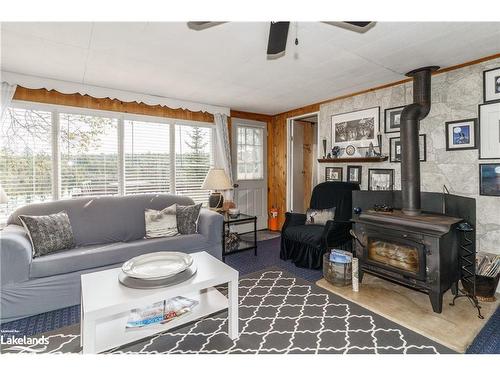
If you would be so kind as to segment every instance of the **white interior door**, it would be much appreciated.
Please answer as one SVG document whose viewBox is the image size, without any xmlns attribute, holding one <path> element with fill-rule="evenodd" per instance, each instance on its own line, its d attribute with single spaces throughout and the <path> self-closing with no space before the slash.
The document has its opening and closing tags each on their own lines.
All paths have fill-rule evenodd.
<svg viewBox="0 0 500 375">
<path fill-rule="evenodd" d="M 266 123 L 256 121 L 232 118 L 232 150 L 233 172 L 234 182 L 237 186 L 234 191 L 234 200 L 241 213 L 257 216 L 257 229 L 263 229 L 267 228 L 267 134 Z"/>
</svg>

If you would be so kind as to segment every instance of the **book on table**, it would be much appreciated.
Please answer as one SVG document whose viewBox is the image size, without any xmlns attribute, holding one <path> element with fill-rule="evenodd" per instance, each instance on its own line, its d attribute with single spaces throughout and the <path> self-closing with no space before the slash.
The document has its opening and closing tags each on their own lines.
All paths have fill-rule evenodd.
<svg viewBox="0 0 500 375">
<path fill-rule="evenodd" d="M 148 306 L 131 310 L 126 326 L 127 329 L 140 328 L 151 326 L 159 324 L 164 324 L 184 315 L 185 315 L 192 311 L 195 306 L 198 305 L 198 301 L 187 298 L 181 296 L 177 296 L 167 300 L 160 301 Z"/>
</svg>

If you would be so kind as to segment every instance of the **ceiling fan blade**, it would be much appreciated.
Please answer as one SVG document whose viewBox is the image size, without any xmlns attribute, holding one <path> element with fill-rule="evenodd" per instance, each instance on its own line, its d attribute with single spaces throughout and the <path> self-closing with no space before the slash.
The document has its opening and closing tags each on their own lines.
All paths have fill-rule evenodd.
<svg viewBox="0 0 500 375">
<path fill-rule="evenodd" d="M 328 21 L 323 21 L 323 24 L 324 23 L 335 26 L 360 33 L 364 33 L 371 29 L 376 23 L 377 22 L 371 21 L 340 21 L 336 22 Z"/>
<path fill-rule="evenodd" d="M 187 22 L 187 25 L 190 29 L 198 31 L 204 30 L 227 22 L 223 22 L 201 21 L 189 21 L 191 22 Z"/>
<path fill-rule="evenodd" d="M 277 59 L 285 54 L 286 45 L 290 22 L 271 22 L 268 43 L 267 49 L 267 53 L 268 59 Z"/>
</svg>

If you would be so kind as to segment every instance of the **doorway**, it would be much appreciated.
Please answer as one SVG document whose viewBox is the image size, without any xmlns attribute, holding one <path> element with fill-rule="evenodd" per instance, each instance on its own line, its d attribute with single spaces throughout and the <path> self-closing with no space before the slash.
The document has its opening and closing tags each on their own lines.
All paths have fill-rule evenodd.
<svg viewBox="0 0 500 375">
<path fill-rule="evenodd" d="M 317 171 L 315 159 L 318 154 L 317 146 L 318 130 L 318 112 L 290 119 L 288 121 L 288 159 L 287 208 L 288 211 L 299 213 L 304 213 L 309 207 L 310 200 L 313 187 L 317 184 Z"/>
</svg>

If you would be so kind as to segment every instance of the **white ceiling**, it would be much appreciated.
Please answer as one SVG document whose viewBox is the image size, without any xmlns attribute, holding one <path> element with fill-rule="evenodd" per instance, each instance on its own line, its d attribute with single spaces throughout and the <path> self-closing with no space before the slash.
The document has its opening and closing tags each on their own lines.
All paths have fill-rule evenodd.
<svg viewBox="0 0 500 375">
<path fill-rule="evenodd" d="M 405 72 L 424 65 L 450 66 L 500 52 L 500 23 L 395 23 L 379 22 L 364 35 L 318 22 L 291 23 L 286 56 L 276 60 L 266 60 L 266 52 L 269 24 L 260 22 L 254 23 L 231 22 L 201 31 L 190 30 L 185 23 L 115 23 L 1 23 L 1 70 L 80 83 L 229 107 L 234 109 L 269 114 L 274 114 L 341 95 L 402 79 Z M 293 44 L 297 32 L 300 45 Z"/>
</svg>

